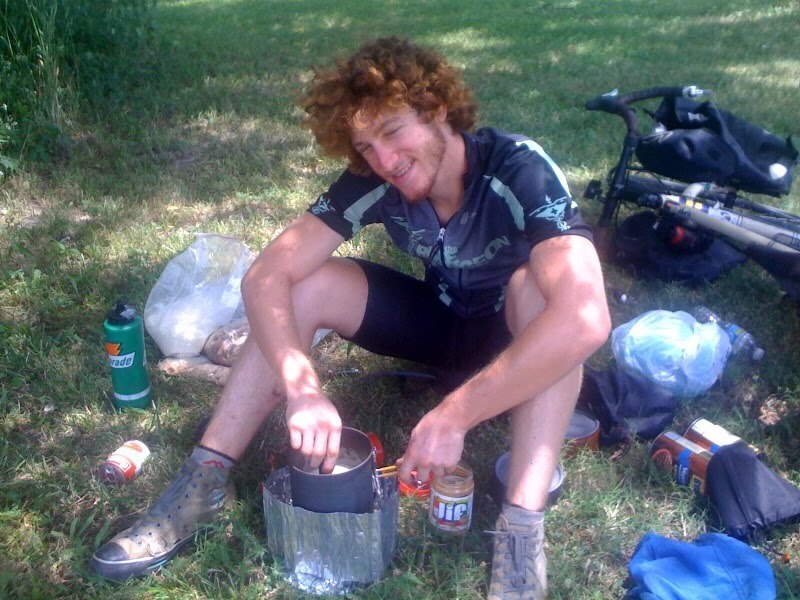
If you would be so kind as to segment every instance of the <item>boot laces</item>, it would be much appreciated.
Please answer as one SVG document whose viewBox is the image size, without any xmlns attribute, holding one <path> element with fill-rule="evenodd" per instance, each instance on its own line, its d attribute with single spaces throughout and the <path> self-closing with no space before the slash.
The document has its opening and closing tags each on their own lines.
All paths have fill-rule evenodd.
<svg viewBox="0 0 800 600">
<path fill-rule="evenodd" d="M 495 552 L 494 577 L 500 576 L 500 582 L 503 588 L 510 590 L 516 590 L 525 585 L 528 578 L 526 572 L 526 566 L 530 568 L 530 576 L 535 581 L 534 564 L 536 556 L 540 551 L 544 539 L 542 533 L 498 530 L 490 530 L 485 532 L 494 536 L 496 541 Z"/>
</svg>

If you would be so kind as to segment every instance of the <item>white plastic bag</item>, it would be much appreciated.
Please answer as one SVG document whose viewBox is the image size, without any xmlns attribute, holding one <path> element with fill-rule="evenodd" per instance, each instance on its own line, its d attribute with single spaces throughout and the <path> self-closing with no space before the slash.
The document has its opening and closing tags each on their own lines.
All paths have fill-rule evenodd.
<svg viewBox="0 0 800 600">
<path fill-rule="evenodd" d="M 724 369 L 731 347 L 727 334 L 715 323 L 699 323 L 689 313 L 655 310 L 647 312 L 616 328 L 612 333 L 612 351 L 619 367 L 633 375 L 643 378 L 680 397 L 694 397 L 706 391 L 718 380 Z"/>
<path fill-rule="evenodd" d="M 207 338 L 216 330 L 235 319 L 244 317 L 244 309 L 240 290 L 241 280 L 254 259 L 253 255 L 241 241 L 231 237 L 202 233 L 187 249 L 169 262 L 155 284 L 149 295 L 144 312 L 144 320 L 148 333 L 155 341 L 162 353 L 167 356 L 184 357 L 199 355 Z"/>
</svg>

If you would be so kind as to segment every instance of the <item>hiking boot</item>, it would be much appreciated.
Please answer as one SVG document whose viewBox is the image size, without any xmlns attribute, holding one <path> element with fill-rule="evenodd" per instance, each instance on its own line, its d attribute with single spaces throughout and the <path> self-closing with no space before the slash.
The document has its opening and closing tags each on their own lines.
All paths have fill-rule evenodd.
<svg viewBox="0 0 800 600">
<path fill-rule="evenodd" d="M 227 477 L 229 470 L 199 464 L 190 457 L 186 461 L 173 481 L 139 521 L 102 546 L 91 558 L 91 567 L 98 574 L 109 579 L 120 581 L 152 571 L 166 562 L 184 545 L 193 539 L 195 533 L 201 525 L 211 522 L 222 507 L 234 499 L 235 492 L 232 484 Z"/>
<path fill-rule="evenodd" d="M 529 517 L 526 523 L 513 520 L 513 511 L 525 511 L 519 508 L 505 505 L 497 521 L 494 531 L 489 531 L 494 537 L 494 547 L 491 579 L 488 600 L 543 600 L 546 595 L 546 559 L 544 549 L 545 541 L 543 517 L 538 518 L 533 523 Z"/>
</svg>

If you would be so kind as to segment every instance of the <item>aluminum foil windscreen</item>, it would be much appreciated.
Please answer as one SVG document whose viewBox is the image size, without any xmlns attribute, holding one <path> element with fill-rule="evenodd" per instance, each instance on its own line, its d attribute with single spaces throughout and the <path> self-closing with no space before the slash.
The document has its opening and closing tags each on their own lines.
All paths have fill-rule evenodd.
<svg viewBox="0 0 800 600">
<path fill-rule="evenodd" d="M 264 484 L 263 497 L 266 533 L 269 548 L 272 554 L 283 558 L 285 564 L 284 573 L 288 581 L 300 590 L 314 594 L 345 594 L 367 585 L 379 579 L 391 561 L 394 553 L 399 499 L 397 477 L 375 478 L 375 509 L 369 513 L 315 513 L 292 505 L 288 469 L 280 469 L 269 476 Z"/>
</svg>

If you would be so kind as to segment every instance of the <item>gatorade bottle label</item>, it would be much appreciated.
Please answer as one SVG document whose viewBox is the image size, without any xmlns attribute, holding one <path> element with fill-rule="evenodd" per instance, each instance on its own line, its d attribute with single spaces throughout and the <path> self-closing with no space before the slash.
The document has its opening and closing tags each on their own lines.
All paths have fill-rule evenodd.
<svg viewBox="0 0 800 600">
<path fill-rule="evenodd" d="M 131 367 L 134 363 L 136 355 L 135 352 L 125 354 L 121 354 L 122 349 L 121 348 L 122 344 L 116 343 L 106 343 L 106 347 L 110 367 L 118 369 Z"/>
</svg>

